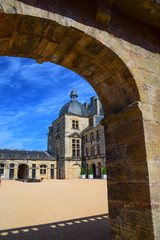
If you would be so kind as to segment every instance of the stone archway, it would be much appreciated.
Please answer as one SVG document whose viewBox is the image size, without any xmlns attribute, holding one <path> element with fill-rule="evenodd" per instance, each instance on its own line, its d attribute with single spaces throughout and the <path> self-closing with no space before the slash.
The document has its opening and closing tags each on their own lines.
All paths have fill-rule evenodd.
<svg viewBox="0 0 160 240">
<path fill-rule="evenodd" d="M 102 104 L 105 116 L 104 120 L 107 158 L 108 186 L 110 231 L 111 239 L 134 239 L 153 239 L 154 235 L 158 239 L 159 233 L 157 211 L 160 211 L 160 206 L 158 202 L 160 198 L 157 194 L 159 190 L 158 172 L 159 166 L 159 162 L 153 160 L 157 160 L 160 152 L 159 147 L 160 118 L 158 108 L 159 96 L 159 80 L 156 74 L 160 72 L 159 55 L 154 52 L 160 52 L 158 46 L 159 42 L 157 32 L 141 24 L 134 30 L 134 21 L 126 19 L 131 28 L 128 28 L 119 16 L 114 18 L 115 11 L 113 14 L 113 19 L 109 26 L 103 26 L 103 19 L 110 19 L 110 15 L 103 14 L 103 8 L 92 6 L 90 0 L 86 1 L 86 10 L 82 7 L 79 1 L 68 3 L 65 1 L 55 1 L 48 0 L 44 5 L 44 1 L 16 0 L 12 1 L 6 0 L 1 3 L 0 26 L 1 30 L 0 35 L 0 55 L 26 57 L 35 59 L 40 63 L 47 61 L 53 62 L 68 68 L 77 73 L 86 79 L 96 91 Z M 94 21 L 92 9 L 96 11 L 96 21 Z M 106 1 L 95 1 L 96 3 L 100 2 L 104 3 Z M 106 9 L 111 8 L 105 5 Z"/>
<path fill-rule="evenodd" d="M 28 178 L 29 170 L 28 165 L 26 164 L 20 164 L 18 167 L 18 179 L 27 179 Z"/>
</svg>

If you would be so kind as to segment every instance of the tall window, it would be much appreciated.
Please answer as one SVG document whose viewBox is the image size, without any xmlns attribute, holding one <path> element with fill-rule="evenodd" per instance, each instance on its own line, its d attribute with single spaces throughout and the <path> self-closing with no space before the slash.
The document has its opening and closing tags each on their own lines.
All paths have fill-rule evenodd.
<svg viewBox="0 0 160 240">
<path fill-rule="evenodd" d="M 80 157 L 80 140 L 76 139 L 72 139 L 72 156 L 75 157 Z"/>
<path fill-rule="evenodd" d="M 4 173 L 4 164 L 0 164 L 0 174 L 3 175 Z"/>
<path fill-rule="evenodd" d="M 46 165 L 41 165 L 40 168 L 40 173 L 41 175 L 45 175 L 46 173 L 46 167 L 47 169 Z"/>
<path fill-rule="evenodd" d="M 94 135 L 92 131 L 90 134 L 90 141 L 93 141 L 94 139 Z"/>
<path fill-rule="evenodd" d="M 86 135 L 85 138 L 85 142 L 88 142 L 88 135 Z"/>
<path fill-rule="evenodd" d="M 91 156 L 95 155 L 94 154 L 94 147 L 91 147 Z"/>
<path fill-rule="evenodd" d="M 79 129 L 79 122 L 75 120 L 72 120 L 72 128 L 75 129 Z"/>
<path fill-rule="evenodd" d="M 96 138 L 98 141 L 99 137 L 99 130 L 97 130 L 96 133 Z"/>
<path fill-rule="evenodd" d="M 88 156 L 88 148 L 86 148 L 86 156 Z"/>
<path fill-rule="evenodd" d="M 60 131 L 60 123 L 57 123 L 57 133 L 61 132 Z"/>
<path fill-rule="evenodd" d="M 98 144 L 97 149 L 97 153 L 99 156 L 100 152 L 100 146 Z"/>
</svg>

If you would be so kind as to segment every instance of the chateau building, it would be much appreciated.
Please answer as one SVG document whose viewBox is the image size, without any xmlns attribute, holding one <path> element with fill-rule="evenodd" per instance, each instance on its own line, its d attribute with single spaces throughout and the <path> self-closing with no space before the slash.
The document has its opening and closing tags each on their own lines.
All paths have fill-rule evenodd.
<svg viewBox="0 0 160 240">
<path fill-rule="evenodd" d="M 57 119 L 52 122 L 52 126 L 49 126 L 48 141 L 48 152 L 42 151 L 7 150 L 9 149 L 0 150 L 0 174 L 2 175 L 2 179 L 24 179 L 28 178 L 43 179 L 73 179 L 80 177 L 81 166 L 85 166 L 87 172 L 90 167 L 93 169 L 94 177 L 101 177 L 101 171 L 104 166 L 106 161 L 105 154 L 105 150 L 104 129 L 100 122 L 103 117 L 103 113 L 101 104 L 98 98 L 92 97 L 89 105 L 88 103 L 81 104 L 77 99 L 78 96 L 76 91 L 73 89 L 70 95 L 71 100 L 63 106 Z"/>
<path fill-rule="evenodd" d="M 57 178 L 64 178 L 68 179 L 75 178 L 79 178 L 82 165 L 86 168 L 87 172 L 89 167 L 93 167 L 94 177 L 101 177 L 101 168 L 105 166 L 105 152 L 104 133 L 104 129 L 102 125 L 100 125 L 100 121 L 103 117 L 103 113 L 101 104 L 98 98 L 92 97 L 89 106 L 86 102 L 84 105 L 77 101 L 78 94 L 74 89 L 70 95 L 71 99 L 68 103 L 64 105 L 60 111 L 59 118 L 52 122 L 52 126 L 49 127 L 48 140 L 48 152 L 56 159 L 57 163 Z"/>
</svg>

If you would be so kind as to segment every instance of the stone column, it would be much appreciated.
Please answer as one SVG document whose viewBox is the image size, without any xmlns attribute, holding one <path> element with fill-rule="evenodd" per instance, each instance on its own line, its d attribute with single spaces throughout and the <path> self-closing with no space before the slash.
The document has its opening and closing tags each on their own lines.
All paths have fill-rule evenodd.
<svg viewBox="0 0 160 240">
<path fill-rule="evenodd" d="M 142 117 L 142 112 L 140 109 L 140 103 L 137 102 L 127 107 L 117 114 L 112 114 L 104 119 L 105 130 L 106 150 L 107 169 L 108 177 L 108 191 L 109 213 L 110 240 L 117 239 L 134 240 L 149 240 L 154 239 L 154 235 L 152 215 L 150 189 L 151 187 L 149 181 L 148 165 L 145 142 L 144 127 L 144 121 Z"/>
</svg>

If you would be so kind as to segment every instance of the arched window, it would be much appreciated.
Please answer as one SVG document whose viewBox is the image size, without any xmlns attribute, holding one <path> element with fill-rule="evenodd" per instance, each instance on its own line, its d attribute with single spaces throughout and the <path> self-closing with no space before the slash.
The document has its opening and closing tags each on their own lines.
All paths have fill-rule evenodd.
<svg viewBox="0 0 160 240">
<path fill-rule="evenodd" d="M 3 175 L 4 173 L 4 169 L 5 165 L 4 164 L 0 164 L 0 174 Z"/>
<path fill-rule="evenodd" d="M 41 165 L 40 168 L 40 173 L 41 175 L 45 175 L 46 174 L 46 170 L 47 166 L 45 165 Z"/>
</svg>

